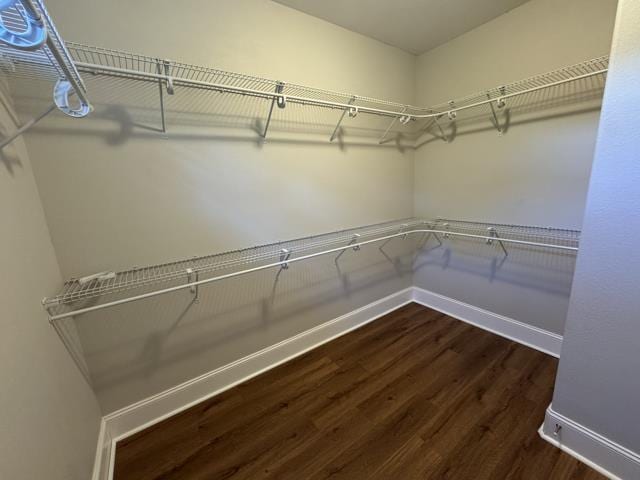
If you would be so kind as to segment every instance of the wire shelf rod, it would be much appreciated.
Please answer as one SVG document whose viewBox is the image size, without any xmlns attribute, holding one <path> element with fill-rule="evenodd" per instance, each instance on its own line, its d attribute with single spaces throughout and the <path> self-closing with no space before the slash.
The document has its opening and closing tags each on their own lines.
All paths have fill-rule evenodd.
<svg viewBox="0 0 640 480">
<path fill-rule="evenodd" d="M 195 287 L 260 271 L 283 266 L 321 256 L 344 251 L 350 249 L 357 248 L 374 243 L 415 234 L 436 234 L 494 241 L 496 237 L 492 236 L 463 233 L 447 230 L 438 230 L 431 228 L 422 228 L 418 229 L 407 230 L 396 233 L 333 248 L 275 262 L 217 276 L 149 292 L 105 303 L 54 315 L 50 315 L 50 321 L 54 322 L 66 318 L 157 296 L 181 290 Z M 552 244 L 500 237 L 500 241 L 512 244 L 555 249 L 571 252 L 577 252 L 579 247 L 573 246 Z M 42 303 L 47 306 L 46 298 Z"/>
<path fill-rule="evenodd" d="M 339 109 L 347 111 L 354 108 L 353 104 L 332 101 L 316 98 L 284 94 L 231 85 L 189 79 L 154 73 L 101 65 L 83 62 L 75 62 L 76 66 L 82 71 L 98 74 L 113 74 L 137 77 L 156 82 L 172 80 L 175 85 L 208 89 L 222 92 L 253 96 L 273 100 L 285 97 L 287 101 L 304 105 L 312 105 L 334 109 Z M 356 111 L 368 114 L 397 118 L 408 117 L 415 119 L 424 119 L 439 118 L 444 115 L 451 114 L 519 96 L 536 92 L 543 89 L 552 88 L 567 83 L 572 82 L 606 73 L 609 69 L 605 68 L 577 76 L 561 79 L 550 83 L 546 83 L 508 94 L 475 102 L 470 104 L 451 108 L 445 111 L 439 111 L 421 114 L 417 113 L 406 114 L 406 108 L 400 111 L 396 111 L 365 106 L 358 106 Z M 424 110 L 420 107 L 412 107 L 416 110 Z"/>
<path fill-rule="evenodd" d="M 280 249 L 250 255 L 244 255 L 240 258 L 206 263 L 196 265 L 207 260 L 213 260 L 220 256 L 242 253 L 244 250 L 235 251 L 163 264 L 150 267 L 153 271 L 154 275 L 147 275 L 147 269 L 135 269 L 119 273 L 126 277 L 120 281 L 116 280 L 91 287 L 84 287 L 77 291 L 63 294 L 48 300 L 49 303 L 67 303 L 102 294 L 116 293 L 131 288 L 143 286 L 149 283 L 160 283 L 185 277 L 187 267 L 196 270 L 200 273 L 208 273 L 213 271 L 225 269 L 278 257 L 280 253 Z M 344 231 L 349 232 L 336 238 L 314 241 L 297 246 L 288 246 L 288 249 L 292 254 L 346 242 L 351 238 L 355 229 Z M 367 237 L 398 231 L 400 225 L 394 225 L 371 230 L 361 231 L 360 236 Z M 401 224 L 415 226 L 423 224 L 422 220 Z M 254 247 L 250 250 L 268 247 L 271 248 L 278 244 Z M 174 268 L 168 271 L 157 272 L 169 268 Z M 304 242 L 308 239 L 301 239 L 297 242 Z M 143 275 L 142 279 L 136 277 L 136 275 Z"/>
</svg>

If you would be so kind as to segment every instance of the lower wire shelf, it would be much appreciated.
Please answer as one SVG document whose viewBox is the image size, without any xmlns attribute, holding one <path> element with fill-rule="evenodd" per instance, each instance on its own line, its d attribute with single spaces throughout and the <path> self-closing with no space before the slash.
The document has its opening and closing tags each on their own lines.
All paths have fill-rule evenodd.
<svg viewBox="0 0 640 480">
<path fill-rule="evenodd" d="M 336 263 L 344 252 L 351 249 L 356 251 L 365 246 L 377 244 L 381 250 L 394 239 L 418 236 L 416 246 L 419 251 L 433 238 L 441 246 L 452 237 L 483 241 L 494 248 L 500 248 L 506 258 L 509 254 L 509 247 L 548 249 L 572 254 L 578 250 L 580 232 L 576 230 L 501 224 L 445 219 L 428 220 L 411 218 L 350 229 L 324 234 L 162 264 L 118 272 L 102 272 L 82 278 L 75 278 L 65 282 L 61 292 L 55 296 L 46 298 L 42 302 L 51 322 L 119 305 L 186 289 L 197 291 L 198 286 L 269 269 L 287 270 L 291 264 L 326 255 L 334 254 Z"/>
</svg>

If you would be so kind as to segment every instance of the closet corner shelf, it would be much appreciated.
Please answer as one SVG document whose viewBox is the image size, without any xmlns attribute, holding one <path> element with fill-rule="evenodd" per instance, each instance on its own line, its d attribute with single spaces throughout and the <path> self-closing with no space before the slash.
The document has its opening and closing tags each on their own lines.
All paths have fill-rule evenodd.
<svg viewBox="0 0 640 480">
<path fill-rule="evenodd" d="M 275 106 L 285 108 L 288 103 L 338 110 L 342 111 L 329 141 L 333 141 L 347 114 L 351 119 L 360 113 L 390 118 L 391 122 L 380 140 L 382 144 L 388 132 L 398 122 L 405 125 L 412 121 L 423 120 L 437 123 L 439 119 L 445 117 L 451 121 L 455 120 L 458 112 L 488 105 L 494 117 L 497 109 L 503 108 L 511 98 L 605 74 L 608 68 L 608 56 L 599 57 L 523 80 L 482 91 L 478 93 L 430 107 L 414 106 L 352 94 L 341 93 L 194 65 L 169 61 L 158 58 L 69 42 L 68 46 L 77 68 L 84 73 L 161 84 L 169 95 L 178 94 L 177 87 L 198 89 L 270 100 L 272 106 L 265 112 L 266 124 L 261 136 L 266 137 Z M 163 92 L 161 87 L 159 102 L 163 123 L 163 131 L 166 131 Z"/>
<path fill-rule="evenodd" d="M 1 0 L 0 5 L 0 71 L 8 77 L 51 81 L 54 85 L 53 94 L 54 104 L 41 115 L 31 120 L 21 127 L 12 135 L 1 141 L 0 148 L 5 146 L 56 108 L 73 117 L 85 117 L 91 110 L 84 83 L 65 45 L 44 5 L 42 0 Z M 73 94 L 77 97 L 75 103 L 69 99 Z"/>
<path fill-rule="evenodd" d="M 436 249 L 455 239 L 470 241 L 481 241 L 487 244 L 487 248 L 496 248 L 506 259 L 511 248 L 525 247 L 574 254 L 578 249 L 580 231 L 573 230 L 440 219 L 434 220 L 408 219 L 378 224 L 222 253 L 118 272 L 104 272 L 79 279 L 72 279 L 66 282 L 58 295 L 43 300 L 43 305 L 52 323 L 62 319 L 189 288 L 198 297 L 198 286 L 265 270 L 286 270 L 295 263 L 326 255 L 332 255 L 337 267 L 341 256 L 348 250 L 357 251 L 366 246 L 376 244 L 381 253 L 387 255 L 383 249 L 391 241 L 413 237 L 416 243 L 413 247 L 419 251 L 431 241 Z"/>
</svg>

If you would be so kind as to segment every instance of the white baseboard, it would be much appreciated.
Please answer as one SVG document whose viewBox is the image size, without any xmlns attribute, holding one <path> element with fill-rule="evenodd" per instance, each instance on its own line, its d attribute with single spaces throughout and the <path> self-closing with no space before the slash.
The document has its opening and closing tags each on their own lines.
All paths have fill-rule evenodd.
<svg viewBox="0 0 640 480">
<path fill-rule="evenodd" d="M 113 453 L 115 448 L 115 442 L 113 441 L 104 417 L 101 420 L 95 459 L 93 470 L 92 480 L 104 480 L 112 478 L 112 468 L 114 457 Z"/>
<path fill-rule="evenodd" d="M 602 474 L 614 480 L 623 480 L 640 479 L 640 455 L 623 447 L 578 423 L 554 411 L 551 405 L 547 408 L 545 420 L 539 431 L 540 436 L 550 443 L 583 462 Z M 562 428 L 555 434 L 557 426 Z"/>
<path fill-rule="evenodd" d="M 559 358 L 562 341 L 562 336 L 477 307 L 469 304 L 416 287 L 414 287 L 414 301 L 420 304 L 446 314 L 452 317 L 528 346 L 553 356 Z"/>
<path fill-rule="evenodd" d="M 199 403 L 338 337 L 358 328 L 413 301 L 413 287 L 400 291 L 278 343 L 172 388 L 105 416 L 103 420 L 94 472 L 93 480 L 112 480 L 116 442 Z"/>
</svg>

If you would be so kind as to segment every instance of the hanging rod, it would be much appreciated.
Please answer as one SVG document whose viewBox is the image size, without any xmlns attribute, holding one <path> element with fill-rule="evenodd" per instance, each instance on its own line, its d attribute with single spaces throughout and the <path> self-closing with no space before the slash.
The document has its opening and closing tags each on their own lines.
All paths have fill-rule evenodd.
<svg viewBox="0 0 640 480">
<path fill-rule="evenodd" d="M 497 234 L 497 229 L 509 226 L 503 225 L 487 227 L 487 235 L 463 232 L 450 229 L 452 225 L 456 228 L 454 220 L 449 221 L 437 220 L 433 222 L 423 221 L 413 222 L 410 227 L 407 223 L 393 226 L 399 231 L 394 233 L 382 235 L 368 240 L 356 241 L 359 237 L 353 235 L 350 241 L 340 246 L 298 256 L 292 258 L 290 250 L 286 249 L 286 255 L 283 256 L 280 249 L 280 259 L 270 263 L 240 270 L 204 279 L 194 281 L 104 303 L 53 315 L 50 309 L 63 303 L 59 297 L 45 298 L 42 303 L 49 314 L 49 320 L 53 322 L 74 316 L 145 299 L 185 289 L 190 289 L 197 292 L 198 286 L 278 267 L 286 269 L 292 264 L 317 257 L 336 253 L 340 254 L 349 249 L 358 250 L 363 246 L 379 242 L 387 242 L 395 238 L 418 234 L 427 235 L 431 234 L 440 235 L 445 238 L 456 237 L 485 240 L 488 245 L 494 242 L 499 243 L 506 254 L 505 244 L 519 245 L 553 249 L 569 252 L 578 252 L 577 231 L 559 231 L 572 233 L 569 237 L 554 235 L 550 237 L 556 241 L 575 243 L 575 245 L 568 245 L 510 238 Z M 189 269 L 189 277 L 194 273 L 195 269 Z M 485 224 L 474 223 L 475 227 Z M 472 222 L 459 222 L 463 224 Z M 547 229 L 548 233 L 553 230 Z M 523 229 L 527 227 L 516 227 Z"/>
<path fill-rule="evenodd" d="M 77 67 L 81 72 L 180 86 L 255 97 L 278 102 L 279 107 L 284 108 L 287 102 L 341 110 L 352 118 L 359 113 L 393 118 L 406 125 L 412 120 L 448 118 L 454 120 L 458 112 L 487 105 L 503 108 L 507 100 L 523 95 L 604 74 L 608 71 L 608 56 L 600 57 L 485 91 L 430 108 L 408 105 L 371 98 L 319 89 L 193 65 L 163 60 L 165 67 L 162 71 L 157 68 L 158 59 L 120 51 L 100 48 L 70 42 L 69 47 Z M 336 130 L 344 118 L 344 114 L 339 120 Z M 335 130 L 330 140 L 335 139 Z"/>
</svg>

